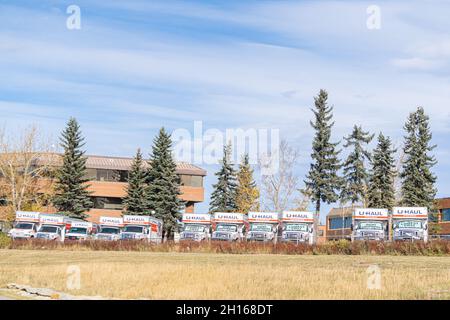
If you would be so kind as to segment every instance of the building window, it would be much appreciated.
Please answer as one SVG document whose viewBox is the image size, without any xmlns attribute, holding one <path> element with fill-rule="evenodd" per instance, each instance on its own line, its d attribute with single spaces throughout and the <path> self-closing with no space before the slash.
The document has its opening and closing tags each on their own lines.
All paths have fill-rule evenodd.
<svg viewBox="0 0 450 320">
<path fill-rule="evenodd" d="M 192 176 L 191 181 L 191 186 L 194 187 L 203 187 L 203 177 L 201 176 Z"/>
<path fill-rule="evenodd" d="M 99 181 L 120 182 L 127 182 L 128 178 L 128 171 L 122 170 L 118 170 L 96 169 L 87 169 L 86 171 L 85 178 L 90 180 Z"/>
<path fill-rule="evenodd" d="M 182 186 L 201 187 L 203 187 L 203 178 L 202 176 L 184 175 L 180 175 L 180 182 Z"/>
<path fill-rule="evenodd" d="M 103 197 L 93 197 L 94 208 L 97 209 L 118 210 L 122 210 L 123 208 L 122 200 L 121 198 Z"/>
<path fill-rule="evenodd" d="M 445 208 L 447 209 L 442 209 L 442 221 L 450 221 L 450 208 Z"/>
<path fill-rule="evenodd" d="M 95 169 L 87 169 L 85 172 L 85 179 L 93 180 L 97 180 L 97 170 Z"/>
<path fill-rule="evenodd" d="M 335 217 L 333 218 L 329 218 L 329 229 L 336 229 L 349 228 L 351 227 L 352 219 L 351 217 L 345 217 L 344 219 L 341 217 Z"/>
<path fill-rule="evenodd" d="M 180 184 L 183 186 L 190 186 L 191 182 L 191 176 L 189 175 L 182 175 L 178 176 L 180 177 Z"/>
</svg>

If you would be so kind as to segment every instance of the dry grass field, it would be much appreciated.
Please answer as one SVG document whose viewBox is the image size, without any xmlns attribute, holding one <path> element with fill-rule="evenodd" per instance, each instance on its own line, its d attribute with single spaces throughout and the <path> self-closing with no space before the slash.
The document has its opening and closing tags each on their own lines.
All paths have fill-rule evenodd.
<svg viewBox="0 0 450 320">
<path fill-rule="evenodd" d="M 0 250 L 0 289 L 11 282 L 39 287 L 45 287 L 77 295 L 103 296 L 109 298 L 142 299 L 422 299 L 449 298 L 450 282 L 450 257 L 389 256 L 301 255 L 247 255 L 127 252 L 35 250 Z M 77 290 L 67 290 L 67 270 L 70 265 L 80 266 L 81 274 L 81 288 Z M 367 268 L 371 265 L 378 265 L 381 271 L 381 289 L 367 289 Z"/>
</svg>

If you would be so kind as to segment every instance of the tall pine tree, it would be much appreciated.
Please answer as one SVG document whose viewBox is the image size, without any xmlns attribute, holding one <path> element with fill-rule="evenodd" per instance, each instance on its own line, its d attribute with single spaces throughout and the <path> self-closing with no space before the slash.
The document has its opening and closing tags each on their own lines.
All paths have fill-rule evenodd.
<svg viewBox="0 0 450 320">
<path fill-rule="evenodd" d="M 146 171 L 144 168 L 144 163 L 142 154 L 139 148 L 133 161 L 131 169 L 129 173 L 128 181 L 127 194 L 123 201 L 125 210 L 123 214 L 136 215 L 145 215 L 148 211 L 147 187 L 146 180 L 147 178 Z"/>
<path fill-rule="evenodd" d="M 316 120 L 309 123 L 316 131 L 312 147 L 313 151 L 311 155 L 312 161 L 309 172 L 305 180 L 306 188 L 310 193 L 311 199 L 315 204 L 314 234 L 317 235 L 317 229 L 320 212 L 321 202 L 330 203 L 337 201 L 339 197 L 338 193 L 341 187 L 342 181 L 337 172 L 342 167 L 338 158 L 340 150 L 336 150 L 338 143 L 330 142 L 331 136 L 331 130 L 334 124 L 332 121 L 332 112 L 333 108 L 327 104 L 328 94 L 325 90 L 320 90 L 319 94 L 315 99 L 315 109 L 312 109 Z"/>
<path fill-rule="evenodd" d="M 344 147 L 347 148 L 351 148 L 351 151 L 343 165 L 343 184 L 341 192 L 341 200 L 345 203 L 350 201 L 352 205 L 359 203 L 365 204 L 367 197 L 367 188 L 369 176 L 366 166 L 366 161 L 370 161 L 371 157 L 370 152 L 364 147 L 371 142 L 374 136 L 364 131 L 361 126 L 357 126 L 355 125 L 352 132 L 348 137 L 344 137 L 345 142 Z"/>
<path fill-rule="evenodd" d="M 213 191 L 211 196 L 210 209 L 210 213 L 219 212 L 233 212 L 237 211 L 236 198 L 236 192 L 237 186 L 236 179 L 236 175 L 235 171 L 231 162 L 231 144 L 227 144 L 229 145 L 224 146 L 222 164 L 221 169 L 215 174 L 218 178 L 217 183 L 213 185 Z"/>
<path fill-rule="evenodd" d="M 434 156 L 429 154 L 436 146 L 430 144 L 432 137 L 429 126 L 429 118 L 425 113 L 423 107 L 418 107 L 416 111 L 410 114 L 404 128 L 406 132 L 404 147 L 405 160 L 403 164 L 401 175 L 402 181 L 402 203 L 406 206 L 421 206 L 426 207 L 431 210 L 436 192 L 434 185 L 436 181 L 436 176 L 432 173 L 431 169 L 437 162 Z"/>
<path fill-rule="evenodd" d="M 68 122 L 66 127 L 61 136 L 61 145 L 64 150 L 62 157 L 62 165 L 56 172 L 55 195 L 52 200 L 54 207 L 61 213 L 70 217 L 83 219 L 88 216 L 84 213 L 93 207 L 87 183 L 90 180 L 85 178 L 86 174 L 86 163 L 87 159 L 84 155 L 82 148 L 84 145 L 84 139 L 81 134 L 80 127 L 76 119 L 71 118 Z"/>
<path fill-rule="evenodd" d="M 395 158 L 394 157 L 397 150 L 393 149 L 391 141 L 389 137 L 385 137 L 381 132 L 378 137 L 378 143 L 373 153 L 371 164 L 372 164 L 368 189 L 368 206 L 374 208 L 387 208 L 391 210 L 395 204 L 395 194 L 394 181 L 396 174 Z"/>
<path fill-rule="evenodd" d="M 148 203 L 149 209 L 155 211 L 155 217 L 163 220 L 163 238 L 172 239 L 174 234 L 178 228 L 178 222 L 181 217 L 180 210 L 183 202 L 178 198 L 181 194 L 180 189 L 180 179 L 176 172 L 176 163 L 173 158 L 172 151 L 172 141 L 170 136 L 163 127 L 161 128 L 158 135 L 155 139 L 149 161 L 149 168 L 147 173 L 148 193 Z"/>
<path fill-rule="evenodd" d="M 253 170 L 250 165 L 249 160 L 249 155 L 245 154 L 242 159 L 237 176 L 237 181 L 238 185 L 236 191 L 236 201 L 237 211 L 247 214 L 250 211 L 259 211 L 259 197 L 260 193 L 256 183 L 253 178 Z"/>
</svg>

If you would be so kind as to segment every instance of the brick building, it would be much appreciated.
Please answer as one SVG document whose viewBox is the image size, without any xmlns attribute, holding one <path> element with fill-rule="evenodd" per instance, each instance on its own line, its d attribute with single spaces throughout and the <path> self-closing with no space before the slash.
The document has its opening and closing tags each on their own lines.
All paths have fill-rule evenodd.
<svg viewBox="0 0 450 320">
<path fill-rule="evenodd" d="M 87 156 L 86 168 L 86 177 L 90 180 L 88 189 L 91 193 L 92 199 L 94 206 L 88 213 L 89 217 L 88 220 L 94 222 L 98 222 L 100 216 L 108 216 L 117 217 L 121 216 L 123 208 L 122 202 L 126 192 L 128 174 L 131 169 L 133 158 L 100 156 Z M 204 201 L 204 191 L 203 180 L 207 173 L 204 169 L 188 163 L 182 162 L 177 162 L 177 172 L 181 181 L 181 199 L 186 202 L 184 211 L 194 213 L 196 204 Z M 62 158 L 56 154 L 49 154 L 45 157 L 41 158 L 37 161 L 36 165 L 43 165 L 44 163 L 53 167 L 58 167 Z M 44 192 L 49 185 L 43 180 L 41 190 Z M 53 213 L 55 209 L 48 205 L 45 211 Z"/>
<path fill-rule="evenodd" d="M 443 235 L 449 235 L 450 237 L 450 197 L 445 197 L 447 198 L 443 198 L 437 199 L 437 206 L 439 213 L 437 218 L 439 225 L 439 230 L 438 234 Z"/>
<path fill-rule="evenodd" d="M 329 240 L 350 239 L 351 233 L 352 216 L 353 208 L 349 207 L 345 207 L 343 208 L 332 208 L 328 214 L 326 218 L 326 239 Z"/>
</svg>

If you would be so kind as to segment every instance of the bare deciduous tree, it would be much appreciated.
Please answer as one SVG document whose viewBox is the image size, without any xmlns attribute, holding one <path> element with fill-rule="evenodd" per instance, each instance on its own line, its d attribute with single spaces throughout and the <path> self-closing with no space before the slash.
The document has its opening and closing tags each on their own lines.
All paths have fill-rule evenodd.
<svg viewBox="0 0 450 320">
<path fill-rule="evenodd" d="M 395 201 L 397 205 L 398 204 L 400 203 L 402 198 L 402 194 L 401 190 L 402 184 L 400 173 L 402 170 L 402 168 L 405 156 L 403 149 L 404 148 L 397 148 L 395 145 L 394 148 L 398 150 L 397 155 L 396 164 L 396 174 L 394 178 Z"/>
<path fill-rule="evenodd" d="M 31 126 L 20 132 L 8 135 L 4 129 L 0 131 L 0 193 L 6 205 L 0 211 L 0 220 L 4 220 L 8 221 L 12 219 L 15 211 L 35 209 L 40 208 L 45 200 L 45 196 L 52 192 L 51 161 L 55 155 L 51 154 L 48 140 L 43 138 L 37 127 Z"/>
<path fill-rule="evenodd" d="M 277 151 L 278 153 L 279 164 L 278 169 L 274 174 L 262 176 L 261 183 L 262 203 L 264 210 L 277 212 L 281 212 L 296 205 L 296 199 L 298 203 L 299 187 L 298 188 L 299 178 L 294 172 L 294 168 L 298 160 L 299 156 L 298 150 L 293 148 L 284 140 L 282 140 Z"/>
</svg>

